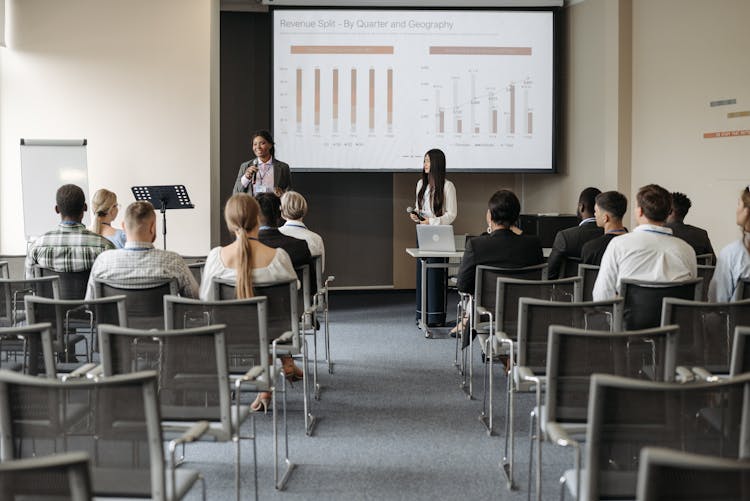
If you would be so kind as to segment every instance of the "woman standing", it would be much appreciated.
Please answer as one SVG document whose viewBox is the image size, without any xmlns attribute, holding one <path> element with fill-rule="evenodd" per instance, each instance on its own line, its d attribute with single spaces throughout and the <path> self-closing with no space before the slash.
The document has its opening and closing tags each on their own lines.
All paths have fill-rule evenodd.
<svg viewBox="0 0 750 501">
<path fill-rule="evenodd" d="M 455 220 L 457 213 L 456 191 L 452 182 L 446 179 L 446 161 L 444 153 L 438 149 L 431 149 L 424 155 L 422 177 L 416 185 L 416 198 L 415 205 L 417 214 L 410 214 L 411 220 L 418 224 L 449 225 Z M 445 320 L 447 305 L 447 269 L 434 268 L 427 271 L 427 320 L 428 326 L 441 326 L 445 324 Z M 421 272 L 417 266 L 417 320 L 421 317 Z M 445 258 L 427 258 L 426 263 L 435 263 L 446 262 Z"/>
<path fill-rule="evenodd" d="M 274 249 L 263 244 L 258 240 L 259 222 L 258 224 L 259 206 L 254 198 L 246 194 L 234 194 L 226 203 L 224 213 L 227 227 L 236 237 L 235 241 L 224 247 L 216 247 L 208 254 L 204 268 L 199 295 L 201 300 L 214 300 L 213 277 L 236 281 L 235 291 L 238 299 L 250 298 L 254 296 L 253 283 L 268 283 L 297 278 L 288 254 L 281 248 Z M 296 380 L 302 378 L 302 370 L 295 366 L 291 356 L 286 356 L 281 359 L 286 378 Z M 260 393 L 251 406 L 252 411 L 266 410 L 271 397 L 270 393 Z"/>
<path fill-rule="evenodd" d="M 289 165 L 275 158 L 275 144 L 271 135 L 267 130 L 261 130 L 254 133 L 251 137 L 253 153 L 257 156 L 252 160 L 242 163 L 234 186 L 233 193 L 247 193 L 254 196 L 259 193 L 272 192 L 279 196 L 291 187 L 291 175 Z"/>
<path fill-rule="evenodd" d="M 750 185 L 741 192 L 736 211 L 736 223 L 740 228 L 742 234 L 741 238 L 723 248 L 718 257 L 715 271 L 709 287 L 708 297 L 711 302 L 727 302 L 733 299 L 738 279 L 750 277 Z"/>
<path fill-rule="evenodd" d="M 124 248 L 126 237 L 123 230 L 112 227 L 112 223 L 117 217 L 119 210 L 119 206 L 116 194 L 106 189 L 100 189 L 95 192 L 92 199 L 93 222 L 90 230 L 108 239 L 114 244 L 116 248 Z"/>
</svg>

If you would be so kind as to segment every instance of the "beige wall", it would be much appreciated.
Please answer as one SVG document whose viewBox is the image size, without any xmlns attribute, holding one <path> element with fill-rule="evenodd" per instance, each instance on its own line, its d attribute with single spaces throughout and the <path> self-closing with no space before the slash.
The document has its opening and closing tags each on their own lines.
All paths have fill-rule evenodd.
<svg viewBox="0 0 750 501">
<path fill-rule="evenodd" d="M 197 209 L 168 212 L 168 248 L 186 254 L 204 254 L 209 250 L 211 202 L 212 129 L 211 98 L 217 87 L 212 84 L 212 49 L 217 38 L 215 18 L 219 0 L 12 0 L 7 3 L 7 48 L 2 50 L 0 81 L 0 253 L 24 253 L 20 172 L 18 143 L 20 137 L 53 139 L 87 138 L 90 192 L 104 186 L 118 193 L 121 204 L 132 202 L 131 185 L 186 184 Z M 54 200 L 36 202 L 37 210 L 53 210 Z"/>
<path fill-rule="evenodd" d="M 735 208 L 740 190 L 750 182 L 750 136 L 718 139 L 702 139 L 705 131 L 750 129 L 750 118 L 727 119 L 727 111 L 750 110 L 750 38 L 746 23 L 750 18 L 750 3 L 746 0 L 635 0 L 633 6 L 633 127 L 632 174 L 634 188 L 655 181 L 674 191 L 684 191 L 694 202 L 686 221 L 707 229 L 716 251 L 738 237 L 739 231 L 735 224 Z M 736 97 L 738 105 L 710 108 L 709 101 Z"/>
</svg>

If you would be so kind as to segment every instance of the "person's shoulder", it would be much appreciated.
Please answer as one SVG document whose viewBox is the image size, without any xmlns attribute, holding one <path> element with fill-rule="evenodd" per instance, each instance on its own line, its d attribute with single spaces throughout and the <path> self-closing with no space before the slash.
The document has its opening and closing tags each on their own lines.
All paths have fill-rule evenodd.
<svg viewBox="0 0 750 501">
<path fill-rule="evenodd" d="M 746 250 L 743 243 L 741 239 L 738 239 L 731 242 L 722 248 L 719 255 L 723 258 L 736 255 L 736 254 L 747 251 Z"/>
<path fill-rule="evenodd" d="M 455 190 L 455 186 L 453 182 L 447 179 L 444 182 L 444 190 L 447 189 L 451 189 Z M 420 181 L 421 183 L 421 178 Z"/>
<path fill-rule="evenodd" d="M 289 164 L 286 163 L 281 160 L 274 158 L 273 160 L 273 164 L 276 165 L 280 166 L 278 167 L 289 169 Z"/>
</svg>

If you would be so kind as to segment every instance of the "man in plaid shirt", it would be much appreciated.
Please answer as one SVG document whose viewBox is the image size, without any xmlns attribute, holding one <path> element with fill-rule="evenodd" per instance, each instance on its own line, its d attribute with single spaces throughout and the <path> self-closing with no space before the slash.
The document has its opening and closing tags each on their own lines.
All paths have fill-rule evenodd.
<svg viewBox="0 0 750 501">
<path fill-rule="evenodd" d="M 81 188 L 72 184 L 67 184 L 62 186 L 57 190 L 55 211 L 62 217 L 57 229 L 47 232 L 36 240 L 29 249 L 25 262 L 25 274 L 27 278 L 33 277 L 33 266 L 36 265 L 56 272 L 77 272 L 90 270 L 95 260 L 99 254 L 106 250 L 114 248 L 113 244 L 105 238 L 86 229 L 82 222 L 87 206 L 85 202 L 85 196 Z"/>
</svg>

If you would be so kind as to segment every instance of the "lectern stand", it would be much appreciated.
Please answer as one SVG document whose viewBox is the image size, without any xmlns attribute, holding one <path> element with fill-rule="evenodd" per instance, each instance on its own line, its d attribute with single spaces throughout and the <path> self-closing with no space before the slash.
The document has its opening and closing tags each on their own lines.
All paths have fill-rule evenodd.
<svg viewBox="0 0 750 501">
<path fill-rule="evenodd" d="M 166 220 L 166 209 L 191 209 L 195 206 L 190 202 L 190 198 L 184 185 L 165 185 L 163 186 L 137 186 L 131 187 L 132 192 L 136 200 L 141 201 L 148 201 L 161 212 L 163 221 L 162 229 L 163 241 L 163 248 L 166 249 L 166 235 L 167 231 Z"/>
</svg>

